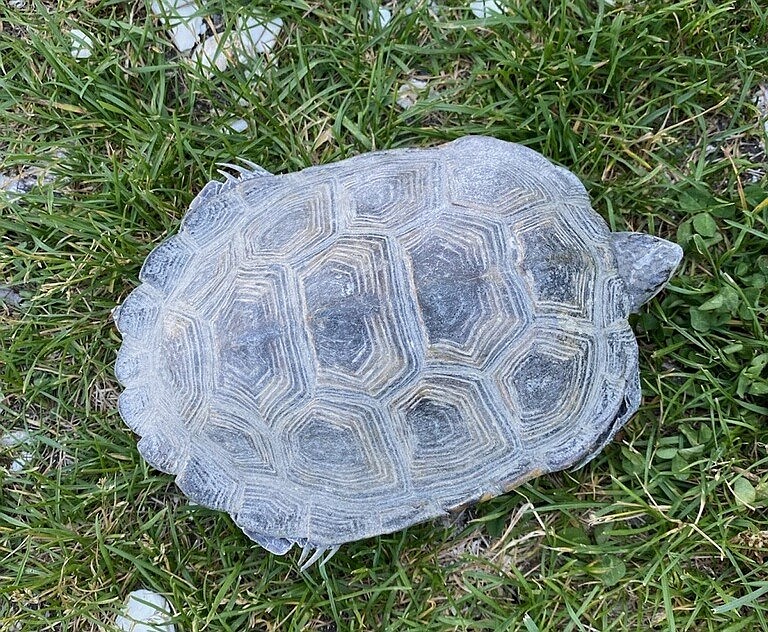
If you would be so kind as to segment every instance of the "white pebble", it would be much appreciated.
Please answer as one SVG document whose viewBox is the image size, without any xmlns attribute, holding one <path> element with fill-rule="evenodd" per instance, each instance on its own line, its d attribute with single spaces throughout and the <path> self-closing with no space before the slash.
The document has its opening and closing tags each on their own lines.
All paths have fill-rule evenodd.
<svg viewBox="0 0 768 632">
<path fill-rule="evenodd" d="M 205 33 L 206 29 L 203 18 L 199 14 L 200 10 L 197 4 L 192 0 L 153 0 L 151 7 L 153 13 L 163 19 L 166 26 L 170 31 L 173 43 L 180 52 L 186 52 L 190 50 L 197 44 L 199 36 Z"/>
<path fill-rule="evenodd" d="M 245 131 L 248 127 L 248 123 L 244 119 L 239 118 L 233 119 L 227 122 L 227 128 L 232 131 L 240 133 Z"/>
<path fill-rule="evenodd" d="M 92 54 L 93 41 L 91 37 L 80 29 L 74 29 L 70 31 L 70 36 L 72 40 L 71 51 L 72 56 L 77 59 L 82 59 L 89 58 Z"/>
<path fill-rule="evenodd" d="M 6 433 L 0 436 L 0 448 L 14 449 L 29 444 L 31 440 L 30 434 L 27 431 L 21 430 Z M 9 467 L 9 471 L 14 472 L 19 472 L 25 469 L 32 458 L 32 453 L 29 451 L 20 451 L 11 463 Z"/>
<path fill-rule="evenodd" d="M 759 113 L 759 117 L 763 122 L 763 128 L 766 134 L 768 134 L 768 84 L 760 84 L 755 95 L 755 103 Z"/>
<path fill-rule="evenodd" d="M 278 18 L 266 22 L 254 17 L 240 18 L 236 26 L 235 33 L 238 50 L 238 57 L 241 62 L 245 62 L 258 53 L 267 54 L 271 52 L 275 45 L 283 25 L 282 19 Z"/>
<path fill-rule="evenodd" d="M 399 87 L 396 102 L 403 109 L 407 109 L 414 105 L 420 95 L 427 87 L 427 82 L 416 78 L 411 78 Z"/>
<path fill-rule="evenodd" d="M 377 11 L 369 10 L 368 13 L 368 18 L 371 23 L 383 29 L 390 23 L 392 16 L 390 9 L 379 5 Z"/>
<path fill-rule="evenodd" d="M 503 10 L 496 0 L 474 0 L 470 5 L 472 12 L 477 18 L 481 19 L 498 15 L 503 14 Z"/>
<path fill-rule="evenodd" d="M 19 10 L 23 10 L 26 6 L 26 0 L 8 0 L 8 4 L 13 8 Z"/>
<path fill-rule="evenodd" d="M 163 596 L 148 590 L 138 590 L 129 594 L 128 598 L 121 614 L 116 617 L 115 626 L 120 630 L 124 632 L 175 632 L 175 626 L 171 621 L 170 607 L 167 601 Z"/>
<path fill-rule="evenodd" d="M 196 51 L 198 60 L 206 74 L 210 75 L 215 67 L 221 72 L 227 69 L 228 63 L 226 47 L 221 42 L 218 36 L 211 36 L 205 40 L 201 48 Z"/>
<path fill-rule="evenodd" d="M 39 167 L 33 165 L 26 168 L 21 174 L 8 176 L 0 172 L 0 192 L 16 194 L 21 194 L 26 193 L 36 187 L 52 183 L 55 179 L 54 176 Z"/>
<path fill-rule="evenodd" d="M 186 52 L 190 50 L 197 44 L 199 35 L 205 34 L 206 29 L 202 18 L 195 16 L 179 22 L 170 28 L 171 38 L 177 49 L 181 52 Z M 183 10 L 193 11 L 189 5 L 184 5 Z"/>
</svg>

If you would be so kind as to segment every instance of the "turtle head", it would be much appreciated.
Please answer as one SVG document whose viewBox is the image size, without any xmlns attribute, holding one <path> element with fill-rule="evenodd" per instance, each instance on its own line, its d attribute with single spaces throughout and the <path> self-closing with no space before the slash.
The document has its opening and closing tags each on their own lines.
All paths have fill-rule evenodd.
<svg viewBox="0 0 768 632">
<path fill-rule="evenodd" d="M 681 261 L 683 254 L 682 248 L 675 243 L 643 233 L 631 232 L 618 232 L 611 235 L 612 245 L 617 261 L 619 274 L 624 282 L 630 303 L 630 311 L 638 312 L 643 304 L 655 296 L 669 280 Z"/>
</svg>

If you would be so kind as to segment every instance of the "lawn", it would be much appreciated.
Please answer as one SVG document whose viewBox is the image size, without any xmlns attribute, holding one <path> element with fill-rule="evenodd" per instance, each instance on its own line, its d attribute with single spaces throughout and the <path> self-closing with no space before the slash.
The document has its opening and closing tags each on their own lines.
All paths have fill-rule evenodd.
<svg viewBox="0 0 768 632">
<path fill-rule="evenodd" d="M 240 15 L 257 10 L 284 23 L 273 50 L 243 65 L 231 57 L 226 70 L 206 70 L 175 49 L 164 26 L 141 0 L 28 0 L 0 5 L 0 410 L 0 430 L 29 432 L 26 445 L 0 447 L 0 630 L 101 630 L 109 626 L 129 592 L 144 587 L 164 594 L 172 605 L 178 630 L 494 630 L 553 631 L 616 630 L 768 631 L 768 314 L 768 207 L 765 144 L 768 140 L 768 10 L 760 0 L 554 0 L 506 2 L 506 13 L 478 20 L 464 2 L 396 3 L 389 24 L 371 22 L 365 2 L 209 2 L 203 11 L 209 27 L 228 35 Z M 137 454 L 136 438 L 118 417 L 113 363 L 120 341 L 109 313 L 135 287 L 143 258 L 175 230 L 191 199 L 216 173 L 216 163 L 247 158 L 279 174 L 377 149 L 434 145 L 472 132 L 526 144 L 579 175 L 596 209 L 614 229 L 642 230 L 677 241 L 686 249 L 683 265 L 667 290 L 631 320 L 641 346 L 642 409 L 600 456 L 579 470 L 548 475 L 458 515 L 343 547 L 325 567 L 298 573 L 295 552 L 279 558 L 251 543 L 225 514 L 188 504 L 170 477 L 150 468 Z M 90 57 L 73 58 L 71 31 L 77 28 L 91 35 Z M 403 85 L 414 103 L 403 109 Z"/>
</svg>

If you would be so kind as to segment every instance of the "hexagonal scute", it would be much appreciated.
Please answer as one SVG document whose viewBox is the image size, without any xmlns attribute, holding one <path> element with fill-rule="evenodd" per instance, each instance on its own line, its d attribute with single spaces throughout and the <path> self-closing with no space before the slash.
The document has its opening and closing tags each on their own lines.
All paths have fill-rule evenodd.
<svg viewBox="0 0 768 632">
<path fill-rule="evenodd" d="M 483 366 L 499 349 L 509 345 L 513 339 L 522 334 L 530 318 L 531 310 L 527 293 L 517 277 L 510 273 L 514 259 L 507 246 L 508 239 L 501 224 L 492 220 L 453 217 L 428 230 L 416 229 L 402 237 L 423 324 L 429 341 L 427 353 L 430 359 Z"/>
<path fill-rule="evenodd" d="M 351 387 L 375 395 L 402 382 L 417 371 L 422 352 L 420 330 L 417 326 L 413 302 L 407 294 L 401 253 L 392 253 L 395 246 L 384 237 L 359 236 L 351 238 L 341 238 L 334 246 L 311 261 L 299 273 L 303 288 L 307 325 L 317 361 L 317 379 L 319 385 Z"/>
<path fill-rule="evenodd" d="M 240 472 L 240 479 L 254 481 L 277 475 L 277 462 L 272 450 L 265 423 L 256 423 L 252 412 L 247 417 L 245 412 L 241 415 L 228 409 L 224 410 L 213 407 L 209 417 L 199 433 L 213 449 L 221 453 L 222 457 Z"/>
<path fill-rule="evenodd" d="M 197 422 L 201 408 L 210 396 L 214 388 L 213 373 L 210 366 L 210 360 L 216 346 L 211 329 L 208 324 L 193 315 L 167 310 L 162 319 L 162 330 L 157 339 L 158 351 L 156 358 L 157 368 L 157 380 L 153 386 L 158 393 L 163 393 L 166 398 L 176 404 L 178 413 L 192 425 Z"/>
<path fill-rule="evenodd" d="M 498 368 L 501 390 L 509 408 L 521 419 L 521 438 L 525 449 L 535 452 L 562 444 L 565 455 L 575 459 L 574 448 L 580 433 L 585 430 L 584 425 L 593 421 L 584 419 L 585 412 L 592 416 L 594 412 L 592 405 L 598 380 L 597 369 L 604 351 L 599 338 L 594 334 L 586 332 L 578 334 L 554 329 L 534 328 L 523 346 L 512 350 Z"/>
<path fill-rule="evenodd" d="M 288 478 L 293 486 L 301 489 L 307 500 L 328 496 L 324 502 L 318 499 L 318 504 L 335 504 L 337 497 L 362 509 L 379 499 L 401 494 L 407 487 L 400 450 L 395 438 L 388 430 L 388 425 L 382 412 L 373 400 L 367 400 L 352 392 L 346 394 L 320 391 L 314 399 L 284 422 L 280 431 L 280 440 Z"/>
<path fill-rule="evenodd" d="M 428 372 L 420 381 L 396 397 L 391 406 L 398 432 L 403 438 L 407 448 L 415 493 L 439 502 L 443 507 L 450 507 L 486 493 L 500 493 L 504 482 L 517 478 L 531 467 L 529 455 L 522 451 L 516 421 L 491 383 L 477 375 Z"/>
<path fill-rule="evenodd" d="M 247 224 L 243 231 L 246 258 L 267 262 L 295 258 L 303 261 L 314 253 L 327 247 L 339 231 L 339 218 L 335 203 L 334 189 L 331 183 L 316 182 L 309 186 L 296 179 L 293 187 L 286 189 L 284 195 L 274 201 L 266 213 L 260 213 Z"/>
<path fill-rule="evenodd" d="M 420 152 L 407 155 L 380 154 L 374 163 L 366 156 L 350 160 L 352 175 L 342 181 L 342 189 L 351 207 L 352 227 L 359 226 L 366 232 L 376 228 L 400 229 L 410 223 L 422 220 L 425 213 L 433 212 L 442 202 L 442 187 L 441 164 L 427 153 Z"/>
<path fill-rule="evenodd" d="M 592 307 L 602 310 L 602 305 L 596 305 L 594 293 L 597 264 L 595 257 L 588 244 L 584 242 L 579 234 L 556 220 L 546 220 L 526 226 L 518 226 L 514 232 L 519 246 L 518 265 L 539 310 L 546 312 L 560 312 L 573 316 L 592 317 Z"/>
<path fill-rule="evenodd" d="M 226 295 L 221 293 L 223 289 L 231 287 L 240 263 L 240 245 L 234 237 L 227 245 L 223 245 L 215 251 L 207 252 L 196 257 L 194 263 L 180 281 L 170 304 L 176 305 L 180 311 L 193 311 L 210 322 L 217 318 L 223 306 L 221 301 L 226 299 Z"/>
<path fill-rule="evenodd" d="M 228 283 L 210 297 L 209 305 L 219 305 L 219 311 L 210 315 L 218 344 L 212 354 L 216 364 L 216 400 L 222 409 L 247 411 L 254 410 L 264 419 L 273 420 L 282 409 L 296 404 L 308 395 L 312 362 L 296 302 L 298 296 L 295 282 L 285 268 L 276 264 L 267 266 L 243 264 L 231 276 Z"/>
<path fill-rule="evenodd" d="M 513 214 L 522 209 L 564 199 L 577 185 L 583 189 L 577 178 L 565 170 L 558 167 L 536 152 L 525 147 L 491 138 L 477 137 L 465 137 L 445 146 L 442 150 L 447 153 L 448 177 L 451 202 L 459 206 L 501 214 Z"/>
</svg>

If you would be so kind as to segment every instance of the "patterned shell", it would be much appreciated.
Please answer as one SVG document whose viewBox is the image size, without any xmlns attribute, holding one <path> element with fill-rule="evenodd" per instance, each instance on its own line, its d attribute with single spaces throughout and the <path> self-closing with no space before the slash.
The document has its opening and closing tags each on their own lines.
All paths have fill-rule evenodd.
<svg viewBox="0 0 768 632">
<path fill-rule="evenodd" d="M 118 402 L 122 418 L 141 438 L 138 449 L 151 465 L 176 476 L 177 485 L 196 503 L 228 512 L 249 537 L 276 553 L 284 553 L 295 543 L 319 553 L 343 543 L 398 530 L 474 501 L 502 493 L 534 476 L 586 462 L 604 446 L 637 408 L 640 400 L 636 341 L 627 321 L 630 304 L 606 224 L 592 209 L 579 179 L 528 148 L 490 138 L 469 136 L 436 148 L 377 152 L 276 177 L 257 167 L 207 185 L 193 202 L 178 233 L 151 252 L 140 273 L 141 284 L 115 313 L 123 341 L 115 371 L 125 389 Z"/>
</svg>

